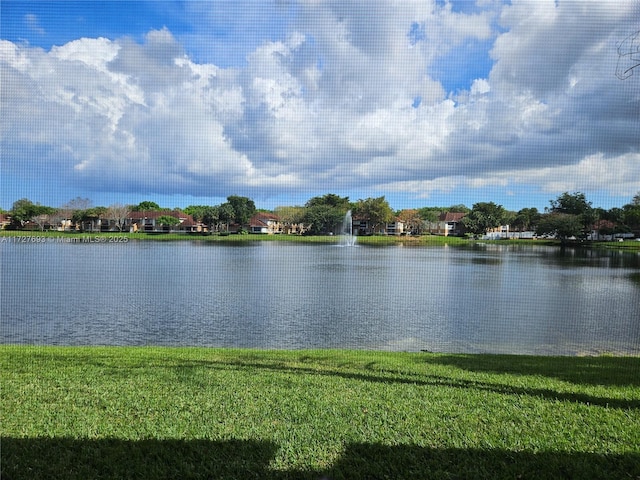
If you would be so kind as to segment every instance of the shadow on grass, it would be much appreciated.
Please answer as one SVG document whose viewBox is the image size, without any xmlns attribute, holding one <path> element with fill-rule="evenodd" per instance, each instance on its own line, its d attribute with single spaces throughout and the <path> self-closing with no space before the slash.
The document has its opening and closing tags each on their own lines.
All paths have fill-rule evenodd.
<svg viewBox="0 0 640 480">
<path fill-rule="evenodd" d="M 189 382 L 200 368 L 224 369 L 251 372 L 269 371 L 290 374 L 325 376 L 357 381 L 390 384 L 403 384 L 417 386 L 438 386 L 465 389 L 473 389 L 508 395 L 525 395 L 544 398 L 549 400 L 576 402 L 591 406 L 625 409 L 640 409 L 640 398 L 613 398 L 583 393 L 530 386 L 513 386 L 506 382 L 459 378 L 450 376 L 408 371 L 388 371 L 377 369 L 375 362 L 350 369 L 349 364 L 335 365 L 331 357 L 311 357 L 304 355 L 297 358 L 270 359 L 258 354 L 246 354 L 224 359 L 169 359 L 141 357 L 132 362 L 124 362 L 116 352 L 102 355 L 74 353 L 49 353 L 30 353 L 30 361 L 37 361 L 47 365 L 58 364 L 65 368 L 75 365 L 91 365 L 100 369 L 107 375 L 129 377 L 136 371 L 145 372 L 156 367 L 174 371 L 178 381 Z M 414 358 L 416 362 L 424 364 L 436 364 L 456 367 L 470 372 L 538 376 L 558 379 L 579 386 L 640 386 L 640 357 L 553 357 L 508 355 L 416 354 Z M 14 369 L 23 368 L 19 362 Z M 289 362 L 302 362 L 296 365 Z"/>
<path fill-rule="evenodd" d="M 348 444 L 342 456 L 325 471 L 303 470 L 272 470 L 269 465 L 277 452 L 278 446 L 268 441 L 242 440 L 217 441 L 195 440 L 156 440 L 128 441 L 115 439 L 97 440 L 86 440 L 47 438 L 31 439 L 2 438 L 2 480 L 83 479 L 235 479 L 333 479 L 463 479 L 541 478 L 550 479 L 640 479 L 640 454 L 634 453 L 620 455 L 556 452 L 531 453 L 500 450 L 454 449 L 439 449 L 414 446 L 386 446 L 378 444 Z"/>
<path fill-rule="evenodd" d="M 446 376 L 414 373 L 387 373 L 373 370 L 369 373 L 360 373 L 328 368 L 320 369 L 276 363 L 268 363 L 257 361 L 250 361 L 237 360 L 233 361 L 201 361 L 189 362 L 172 366 L 181 372 L 181 379 L 187 382 L 190 376 L 189 372 L 196 368 L 225 368 L 230 369 L 281 372 L 290 374 L 331 376 L 358 381 L 391 384 L 405 384 L 415 386 L 439 386 L 453 388 L 481 390 L 504 395 L 525 395 L 543 398 L 554 401 L 567 401 L 608 408 L 629 409 L 640 409 L 640 398 L 624 399 L 603 397 L 576 392 L 563 392 L 551 389 L 527 387 L 518 387 L 506 384 L 464 379 L 458 379 Z M 434 362 L 441 362 L 439 358 Z"/>
<path fill-rule="evenodd" d="M 472 372 L 545 376 L 576 384 L 589 385 L 624 386 L 640 386 L 640 357 L 553 357 L 506 355 L 460 355 L 438 355 L 426 358 L 426 362 L 458 367 Z"/>
<path fill-rule="evenodd" d="M 514 386 L 503 383 L 458 378 L 414 372 L 387 372 L 375 369 L 372 364 L 357 372 L 335 367 L 316 368 L 276 361 L 266 361 L 257 357 L 248 356 L 234 359 L 220 360 L 184 360 L 162 363 L 159 367 L 176 371 L 178 381 L 189 382 L 197 370 L 202 368 L 280 372 L 290 374 L 328 376 L 357 381 L 391 384 L 403 384 L 415 386 L 435 386 L 486 391 L 506 395 L 525 395 L 543 398 L 554 401 L 567 401 L 608 408 L 631 409 L 640 409 L 640 398 L 627 399 L 603 397 L 577 392 L 558 391 L 554 389 Z M 487 355 L 433 355 L 423 356 L 415 357 L 421 362 L 441 364 L 460 368 L 468 371 L 506 374 L 539 375 L 558 378 L 579 385 L 640 385 L 640 358 L 599 357 L 595 358 L 538 357 Z M 112 374 L 130 376 L 132 371 L 140 368 L 147 369 L 152 366 L 148 363 L 124 366 L 118 361 L 106 358 L 97 358 L 89 356 L 64 356 L 47 355 L 47 361 L 55 360 L 94 365 Z M 306 357 L 300 357 L 304 363 Z"/>
<path fill-rule="evenodd" d="M 269 463 L 277 451 L 277 446 L 271 442 L 234 440 L 217 442 L 204 440 L 153 440 L 128 441 L 116 439 L 88 440 L 65 438 L 51 438 L 19 439 L 2 437 L 2 453 L 1 476 L 2 480 L 39 479 L 184 479 L 240 479 L 263 478 Z"/>
<path fill-rule="evenodd" d="M 458 449 L 438 449 L 413 446 L 387 446 L 376 444 L 352 444 L 347 446 L 344 454 L 328 473 L 333 480 L 351 479 L 541 479 L 585 479 L 640 478 L 640 454 L 614 455 L 604 455 L 580 453 L 553 452 L 535 453 L 498 450 Z"/>
</svg>

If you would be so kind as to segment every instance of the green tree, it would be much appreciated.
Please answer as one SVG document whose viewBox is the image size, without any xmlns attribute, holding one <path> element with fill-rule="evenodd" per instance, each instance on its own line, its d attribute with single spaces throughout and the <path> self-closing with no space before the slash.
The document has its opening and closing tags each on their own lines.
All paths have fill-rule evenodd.
<svg viewBox="0 0 640 480">
<path fill-rule="evenodd" d="M 404 209 L 397 213 L 398 219 L 404 224 L 404 228 L 405 232 L 416 234 L 422 234 L 424 230 L 425 226 L 425 221 L 421 217 L 417 209 Z"/>
<path fill-rule="evenodd" d="M 569 215 L 574 216 L 576 221 L 581 225 L 581 231 L 574 235 L 570 235 L 578 238 L 585 238 L 591 231 L 594 224 L 598 218 L 596 212 L 593 208 L 591 202 L 588 202 L 584 194 L 580 192 L 575 192 L 572 194 L 565 192 L 555 200 L 550 201 L 551 206 L 550 213 Z M 569 220 L 571 217 L 560 217 Z M 571 224 L 575 223 L 571 218 Z"/>
<path fill-rule="evenodd" d="M 56 213 L 57 209 L 31 202 L 28 198 L 24 198 L 14 202 L 11 209 L 12 223 L 13 228 L 23 228 L 27 222 L 31 222 L 36 223 L 42 231 L 45 226 L 53 221 L 52 215 Z"/>
<path fill-rule="evenodd" d="M 200 221 L 209 227 L 209 231 L 211 231 L 216 227 L 219 220 L 219 207 L 213 206 L 205 206 L 201 212 L 201 218 L 197 221 Z"/>
<path fill-rule="evenodd" d="M 156 223 L 162 226 L 171 227 L 179 224 L 180 220 L 177 218 L 170 215 L 161 215 L 156 219 Z"/>
<path fill-rule="evenodd" d="M 437 222 L 440 215 L 447 212 L 454 213 L 464 213 L 466 214 L 470 212 L 469 208 L 462 204 L 458 204 L 447 207 L 423 207 L 418 210 L 420 217 L 424 220 L 428 222 Z"/>
<path fill-rule="evenodd" d="M 38 214 L 37 209 L 37 205 L 33 203 L 33 202 L 26 198 L 22 198 L 14 202 L 11 209 L 11 217 L 15 227 L 20 228 L 33 217 Z"/>
<path fill-rule="evenodd" d="M 160 206 L 156 203 L 152 201 L 142 201 L 144 202 L 140 202 L 137 206 L 132 207 L 133 212 L 134 211 L 158 211 L 162 210 Z"/>
<path fill-rule="evenodd" d="M 346 213 L 351 207 L 348 197 L 341 197 L 335 194 L 327 194 L 323 196 L 314 197 L 307 201 L 303 221 L 307 224 L 311 225 L 309 232 L 313 234 L 324 234 L 336 231 L 341 224 Z"/>
<path fill-rule="evenodd" d="M 203 205 L 190 205 L 183 210 L 183 212 L 192 217 L 195 221 L 199 222 L 203 222 L 204 212 L 205 214 L 206 209 L 211 207 Z"/>
<path fill-rule="evenodd" d="M 226 230 L 229 231 L 229 224 L 234 220 L 235 216 L 235 212 L 232 205 L 228 201 L 218 206 L 218 231 L 224 223 L 225 227 L 226 225 Z"/>
<path fill-rule="evenodd" d="M 624 223 L 636 236 L 640 236 L 640 193 L 638 193 L 632 199 L 631 203 L 627 204 L 622 207 Z"/>
<path fill-rule="evenodd" d="M 625 226 L 625 212 L 623 208 L 615 207 L 610 209 L 605 211 L 598 215 L 599 218 L 607 220 L 619 226 Z"/>
<path fill-rule="evenodd" d="M 592 210 L 591 203 L 587 201 L 584 193 L 578 192 L 572 194 L 565 192 L 556 199 L 550 201 L 552 211 L 556 213 L 561 213 L 577 215 L 581 215 L 588 211 Z"/>
<path fill-rule="evenodd" d="M 242 227 L 248 224 L 252 216 L 256 213 L 256 209 L 254 201 L 247 197 L 237 196 L 236 195 L 227 197 L 227 202 L 232 206 L 234 213 L 233 221 Z"/>
<path fill-rule="evenodd" d="M 274 213 L 279 217 L 282 222 L 289 224 L 297 224 L 303 222 L 306 211 L 306 207 L 298 206 L 279 206 L 275 208 Z"/>
<path fill-rule="evenodd" d="M 383 195 L 382 197 L 362 199 L 357 201 L 354 207 L 354 213 L 361 218 L 365 219 L 370 223 L 372 232 L 376 232 L 393 219 L 393 211 Z"/>
<path fill-rule="evenodd" d="M 511 228 L 514 224 L 517 217 L 517 212 L 506 210 L 505 209 L 504 215 L 502 219 L 501 225 L 507 225 Z"/>
<path fill-rule="evenodd" d="M 473 205 L 471 211 L 461 220 L 467 230 L 475 235 L 484 235 L 490 230 L 499 227 L 503 223 L 506 213 L 505 209 L 500 205 L 498 205 L 493 202 L 480 202 Z"/>
<path fill-rule="evenodd" d="M 100 206 L 98 207 L 92 207 L 85 210 L 79 210 L 75 211 L 72 217 L 72 221 L 77 224 L 80 224 L 81 229 L 88 228 L 86 229 L 94 230 L 98 224 L 98 220 L 106 215 L 108 208 Z M 89 224 L 91 225 L 89 228 Z"/>
<path fill-rule="evenodd" d="M 236 211 L 230 201 L 217 206 L 199 205 L 191 205 L 185 208 L 183 212 L 191 216 L 195 221 L 204 223 L 212 231 L 221 229 L 222 225 L 226 224 L 228 230 L 229 223 L 235 222 L 240 223 L 236 217 Z M 246 199 L 250 209 L 253 202 L 245 197 L 228 197 L 233 199 L 233 203 L 240 207 L 243 202 L 236 199 Z"/>
<path fill-rule="evenodd" d="M 442 207 L 423 207 L 417 210 L 420 217 L 423 221 L 430 222 L 436 222 L 443 211 Z"/>
<path fill-rule="evenodd" d="M 308 208 L 320 205 L 327 206 L 341 210 L 343 212 L 343 216 L 351 207 L 349 197 L 341 197 L 338 195 L 329 193 L 318 197 L 314 197 L 307 201 L 306 206 Z"/>
<path fill-rule="evenodd" d="M 449 212 L 456 213 L 468 213 L 472 210 L 463 204 L 457 204 L 451 206 L 446 209 L 445 210 Z"/>
<path fill-rule="evenodd" d="M 342 224 L 346 211 L 344 212 L 340 209 L 326 205 L 316 205 L 305 209 L 304 224 L 310 224 L 309 233 L 314 234 L 325 234 L 333 232 Z"/>
<path fill-rule="evenodd" d="M 527 231 L 535 228 L 540 218 L 540 214 L 537 208 L 533 207 L 534 208 L 524 208 L 518 211 L 513 222 L 514 227 L 520 231 Z"/>
<path fill-rule="evenodd" d="M 536 235 L 548 235 L 556 237 L 563 243 L 572 238 L 579 238 L 583 231 L 583 226 L 578 216 L 566 213 L 557 213 L 555 212 L 542 215 L 538 223 L 536 230 Z"/>
</svg>

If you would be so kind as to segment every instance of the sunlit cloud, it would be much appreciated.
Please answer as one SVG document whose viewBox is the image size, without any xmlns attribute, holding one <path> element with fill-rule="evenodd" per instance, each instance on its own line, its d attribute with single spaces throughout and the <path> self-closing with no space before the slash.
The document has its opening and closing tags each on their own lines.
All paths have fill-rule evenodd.
<svg viewBox="0 0 640 480">
<path fill-rule="evenodd" d="M 404 195 L 405 202 L 464 190 L 517 192 L 519 188 L 551 193 L 578 190 L 605 192 L 614 197 L 630 195 L 640 189 L 638 122 L 640 99 L 635 76 L 622 82 L 615 75 L 618 45 L 631 31 L 631 5 L 599 3 L 583 9 L 575 2 L 498 3 L 486 2 L 467 13 L 430 2 L 408 2 L 400 7 L 382 1 L 359 5 L 327 2 L 297 2 L 294 15 L 286 8 L 287 22 L 272 20 L 275 32 L 242 44 L 242 61 L 218 64 L 193 58 L 208 41 L 205 24 L 215 25 L 216 4 L 203 3 L 187 8 L 195 28 L 188 34 L 160 26 L 137 36 L 77 38 L 47 49 L 16 41 L 0 40 L 3 113 L 1 123 L 4 181 L 23 179 L 26 195 L 39 189 L 35 171 L 52 171 L 60 185 L 83 192 L 133 193 L 214 197 L 237 193 L 263 198 L 352 191 Z M 465 45 L 474 45 L 459 62 L 492 62 L 485 77 L 470 77 L 450 92 L 441 76 L 447 74 L 452 52 L 465 52 Z M 23 18 L 33 28 L 40 24 L 35 14 Z M 249 17 L 235 21 L 237 28 L 251 21 Z M 486 45 L 480 55 L 476 46 Z"/>
</svg>

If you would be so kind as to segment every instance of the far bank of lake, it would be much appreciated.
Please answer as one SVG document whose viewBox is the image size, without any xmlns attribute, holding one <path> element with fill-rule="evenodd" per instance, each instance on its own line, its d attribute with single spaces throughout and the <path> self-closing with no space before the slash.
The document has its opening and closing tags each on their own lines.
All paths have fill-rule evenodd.
<svg viewBox="0 0 640 480">
<path fill-rule="evenodd" d="M 251 242 L 272 242 L 324 244 L 333 244 L 340 243 L 340 235 L 295 235 L 279 234 L 275 235 L 257 234 L 239 234 L 217 233 L 210 234 L 160 233 L 98 232 L 87 233 L 79 232 L 2 230 L 0 234 L 0 243 L 44 243 L 48 242 L 61 243 L 124 243 L 140 241 L 151 242 L 196 241 L 232 244 Z M 533 239 L 526 238 L 518 239 L 476 240 L 464 237 L 433 235 L 405 236 L 383 235 L 369 235 L 356 237 L 357 244 L 377 246 L 401 244 L 419 246 L 493 244 L 527 246 L 552 246 L 560 248 L 601 249 L 640 252 L 640 240 L 628 239 L 623 242 L 617 241 L 570 241 L 564 244 L 558 240 L 545 238 Z"/>
</svg>

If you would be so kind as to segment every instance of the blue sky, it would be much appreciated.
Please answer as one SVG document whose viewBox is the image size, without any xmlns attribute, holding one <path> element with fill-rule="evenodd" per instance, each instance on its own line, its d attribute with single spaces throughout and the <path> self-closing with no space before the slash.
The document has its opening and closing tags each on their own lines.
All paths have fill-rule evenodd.
<svg viewBox="0 0 640 480">
<path fill-rule="evenodd" d="M 407 1 L 400 4 L 378 0 L 367 2 L 321 1 L 193 1 L 22 2 L 1 0 L 0 61 L 2 84 L 0 207 L 8 209 L 15 200 L 25 197 L 55 207 L 77 196 L 90 198 L 96 204 L 137 203 L 148 198 L 168 207 L 221 203 L 228 194 L 247 195 L 263 208 L 304 203 L 309 198 L 331 192 L 357 199 L 385 195 L 394 209 L 495 201 L 512 210 L 533 206 L 542 209 L 564 191 L 583 191 L 596 207 L 624 206 L 640 189 L 640 71 L 621 81 L 615 70 L 633 57 L 620 57 L 618 47 L 639 28 L 640 11 L 637 2 L 535 1 Z"/>
</svg>

